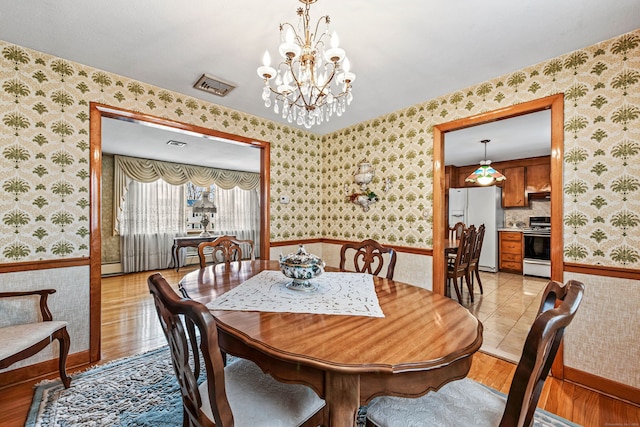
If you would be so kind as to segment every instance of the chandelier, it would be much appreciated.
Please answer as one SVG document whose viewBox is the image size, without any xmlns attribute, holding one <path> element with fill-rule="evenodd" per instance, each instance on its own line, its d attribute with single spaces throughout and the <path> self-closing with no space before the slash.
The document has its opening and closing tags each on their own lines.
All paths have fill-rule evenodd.
<svg viewBox="0 0 640 427">
<path fill-rule="evenodd" d="M 481 185 L 488 185 L 496 181 L 502 181 L 506 179 L 506 177 L 491 166 L 491 160 L 487 160 L 486 149 L 486 144 L 490 142 L 490 140 L 486 139 L 479 142 L 484 144 L 485 155 L 484 156 L 484 160 L 480 161 L 480 166 L 471 174 L 465 179 L 465 182 L 475 183 L 476 182 Z"/>
<path fill-rule="evenodd" d="M 273 105 L 274 113 L 280 114 L 290 123 L 294 122 L 308 129 L 315 124 L 320 124 L 335 114 L 340 117 L 352 100 L 351 85 L 356 75 L 350 72 L 350 64 L 343 49 L 339 48 L 339 39 L 335 31 L 329 38 L 329 28 L 330 19 L 328 15 L 323 16 L 316 22 L 315 29 L 310 26 L 309 8 L 316 0 L 298 0 L 306 6 L 297 8 L 297 14 L 300 18 L 297 27 L 287 22 L 280 24 L 280 44 L 278 50 L 283 60 L 277 65 L 277 70 L 270 66 L 271 60 L 268 50 L 264 53 L 263 64 L 257 70 L 258 75 L 263 78 L 265 85 L 261 94 L 266 108 L 271 108 L 271 92 L 276 96 Z M 323 22 L 327 25 L 324 32 L 318 33 L 320 26 Z M 325 42 L 330 38 L 330 44 L 326 47 Z"/>
</svg>

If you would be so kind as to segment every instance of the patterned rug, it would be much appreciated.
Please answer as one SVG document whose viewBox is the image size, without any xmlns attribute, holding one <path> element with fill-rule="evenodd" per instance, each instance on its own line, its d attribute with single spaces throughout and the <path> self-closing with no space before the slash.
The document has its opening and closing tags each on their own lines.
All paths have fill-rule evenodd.
<svg viewBox="0 0 640 427">
<path fill-rule="evenodd" d="M 48 381 L 38 384 L 25 427 L 108 426 L 182 426 L 182 403 L 178 386 L 171 363 L 168 346 L 139 355 L 122 359 L 92 368 L 84 372 L 73 375 L 70 389 L 65 389 L 60 381 Z"/>
<path fill-rule="evenodd" d="M 136 427 L 140 426 L 159 427 L 165 426 L 177 427 L 182 426 L 182 403 L 179 390 L 171 364 L 168 348 L 164 347 L 143 354 L 118 360 L 72 375 L 72 383 L 70 389 L 65 389 L 59 380 L 53 381 L 45 381 L 37 385 L 32 404 L 25 427 L 109 426 Z M 539 409 L 536 414 L 536 426 L 570 427 L 576 425 Z M 367 408 L 362 407 L 358 415 L 358 427 L 363 426 Z M 228 361 L 233 364 L 231 356 Z"/>
</svg>

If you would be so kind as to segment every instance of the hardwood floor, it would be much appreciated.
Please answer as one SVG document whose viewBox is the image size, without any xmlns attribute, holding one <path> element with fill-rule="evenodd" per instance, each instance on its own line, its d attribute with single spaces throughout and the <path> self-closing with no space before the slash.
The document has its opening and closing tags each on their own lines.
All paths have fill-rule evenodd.
<svg viewBox="0 0 640 427">
<path fill-rule="evenodd" d="M 102 278 L 102 363 L 142 352 L 165 345 L 165 340 L 159 325 L 146 283 L 149 273 L 138 273 L 127 275 Z M 586 427 L 627 426 L 640 426 L 640 408 L 573 384 L 550 377 L 545 384 L 539 404 L 540 407 Z M 39 379 L 0 389 L 0 425 L 4 427 L 24 426 L 33 395 L 33 386 L 44 378 Z M 513 363 L 480 352 L 475 355 L 469 377 L 503 392 L 507 393 L 515 368 Z M 161 273 L 177 288 L 178 279 L 196 267 L 185 267 L 178 273 L 173 270 L 165 270 Z M 69 369 L 70 373 L 86 369 L 86 367 Z M 55 373 L 46 378 L 58 378 Z"/>
</svg>

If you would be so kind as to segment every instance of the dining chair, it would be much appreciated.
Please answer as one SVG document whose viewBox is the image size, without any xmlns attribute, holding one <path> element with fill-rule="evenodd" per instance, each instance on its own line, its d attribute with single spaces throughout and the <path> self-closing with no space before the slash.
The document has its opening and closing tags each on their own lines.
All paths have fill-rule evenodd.
<svg viewBox="0 0 640 427">
<path fill-rule="evenodd" d="M 464 222 L 458 222 L 453 226 L 448 228 L 449 233 L 447 238 L 452 239 L 459 240 L 462 235 L 462 234 L 467 227 Z M 447 256 L 448 256 L 448 260 L 453 260 L 458 255 L 455 253 L 448 253 Z"/>
<path fill-rule="evenodd" d="M 394 249 L 382 245 L 374 240 L 369 239 L 354 243 L 347 243 L 341 246 L 339 270 L 345 271 L 347 255 L 354 251 L 353 260 L 353 266 L 357 272 L 377 275 L 382 271 L 385 262 L 383 254 L 388 254 L 388 260 L 387 269 L 385 277 L 388 279 L 393 279 L 394 272 L 396 261 L 396 253 Z"/>
<path fill-rule="evenodd" d="M 54 321 L 47 302 L 48 296 L 56 292 L 56 289 L 42 289 L 30 291 L 0 292 L 0 298 L 19 298 L 39 296 L 39 313 L 41 321 L 36 320 L 0 327 L 0 369 L 6 368 L 19 361 L 37 354 L 55 340 L 59 340 L 59 359 L 58 363 L 60 377 L 65 388 L 69 388 L 71 380 L 66 371 L 66 361 L 70 346 L 70 338 L 66 328 L 68 324 L 66 321 Z"/>
<path fill-rule="evenodd" d="M 507 396 L 472 380 L 466 379 L 450 382 L 439 389 L 417 398 L 379 397 L 372 401 L 367 410 L 367 426 L 388 427 L 414 425 L 452 426 L 503 427 L 528 427 L 532 425 L 537 403 L 545 381 L 557 352 L 565 329 L 571 322 L 581 302 L 584 291 L 583 283 L 572 280 L 565 285 L 551 280 L 545 288 L 537 316 L 529 332 Z"/>
<path fill-rule="evenodd" d="M 239 357 L 225 367 L 218 343 L 216 320 L 203 304 L 186 298 L 180 298 L 160 273 L 156 273 L 147 278 L 148 286 L 153 298 L 159 319 L 170 349 L 172 363 L 181 391 L 183 406 L 183 426 L 221 427 L 232 426 L 241 427 L 304 426 L 315 427 L 324 423 L 325 403 L 310 388 L 303 385 L 281 383 L 266 374 L 253 362 Z M 206 373 L 206 379 L 199 378 L 200 370 L 197 363 L 190 363 L 190 347 L 193 352 L 200 352 Z M 183 322 L 194 326 L 199 331 L 199 342 L 194 342 L 195 336 L 186 333 Z"/>
<path fill-rule="evenodd" d="M 229 262 L 235 260 L 239 261 L 245 258 L 242 247 L 249 247 L 248 259 L 255 260 L 254 244 L 253 240 L 240 240 L 235 238 L 235 236 L 222 236 L 210 242 L 203 242 L 198 245 L 198 252 L 200 267 L 203 268 L 206 266 L 206 256 L 210 254 L 215 265 L 220 259 L 220 262 Z M 213 248 L 210 252 L 206 248 Z"/>
<path fill-rule="evenodd" d="M 451 227 L 449 227 L 449 237 L 458 240 L 461 236 L 463 232 L 466 228 L 466 226 L 464 222 L 457 222 L 456 224 Z"/>
<path fill-rule="evenodd" d="M 483 294 L 483 289 L 481 279 L 479 273 L 479 261 L 482 249 L 483 242 L 485 233 L 485 225 L 481 224 L 477 229 L 476 234 L 471 252 L 471 255 L 468 268 L 469 272 L 469 278 L 471 279 L 470 288 L 471 295 L 473 296 L 474 280 L 474 275 L 477 280 L 479 288 L 481 294 Z M 473 297 L 471 300 L 473 301 Z"/>
<path fill-rule="evenodd" d="M 450 289 L 452 282 L 454 287 L 458 301 L 462 304 L 462 298 L 463 280 L 467 281 L 467 286 L 469 290 L 472 303 L 473 301 L 473 293 L 469 281 L 469 264 L 471 257 L 471 253 L 476 233 L 475 226 L 472 225 L 464 230 L 458 242 L 458 249 L 454 258 L 448 260 L 446 279 L 447 279 L 446 290 L 450 296 Z"/>
</svg>

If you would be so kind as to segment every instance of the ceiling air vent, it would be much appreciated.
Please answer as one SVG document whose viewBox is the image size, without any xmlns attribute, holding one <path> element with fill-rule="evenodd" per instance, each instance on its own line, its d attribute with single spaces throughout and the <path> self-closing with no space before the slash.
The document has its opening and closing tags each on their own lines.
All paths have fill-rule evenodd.
<svg viewBox="0 0 640 427">
<path fill-rule="evenodd" d="M 204 73 L 194 86 L 194 88 L 208 92 L 218 96 L 222 97 L 226 96 L 229 92 L 235 88 L 235 86 L 229 83 L 217 78 L 205 74 Z"/>
<path fill-rule="evenodd" d="M 187 143 L 185 142 L 174 140 L 170 140 L 165 144 L 172 146 L 180 147 L 181 148 L 187 145 Z"/>
</svg>

